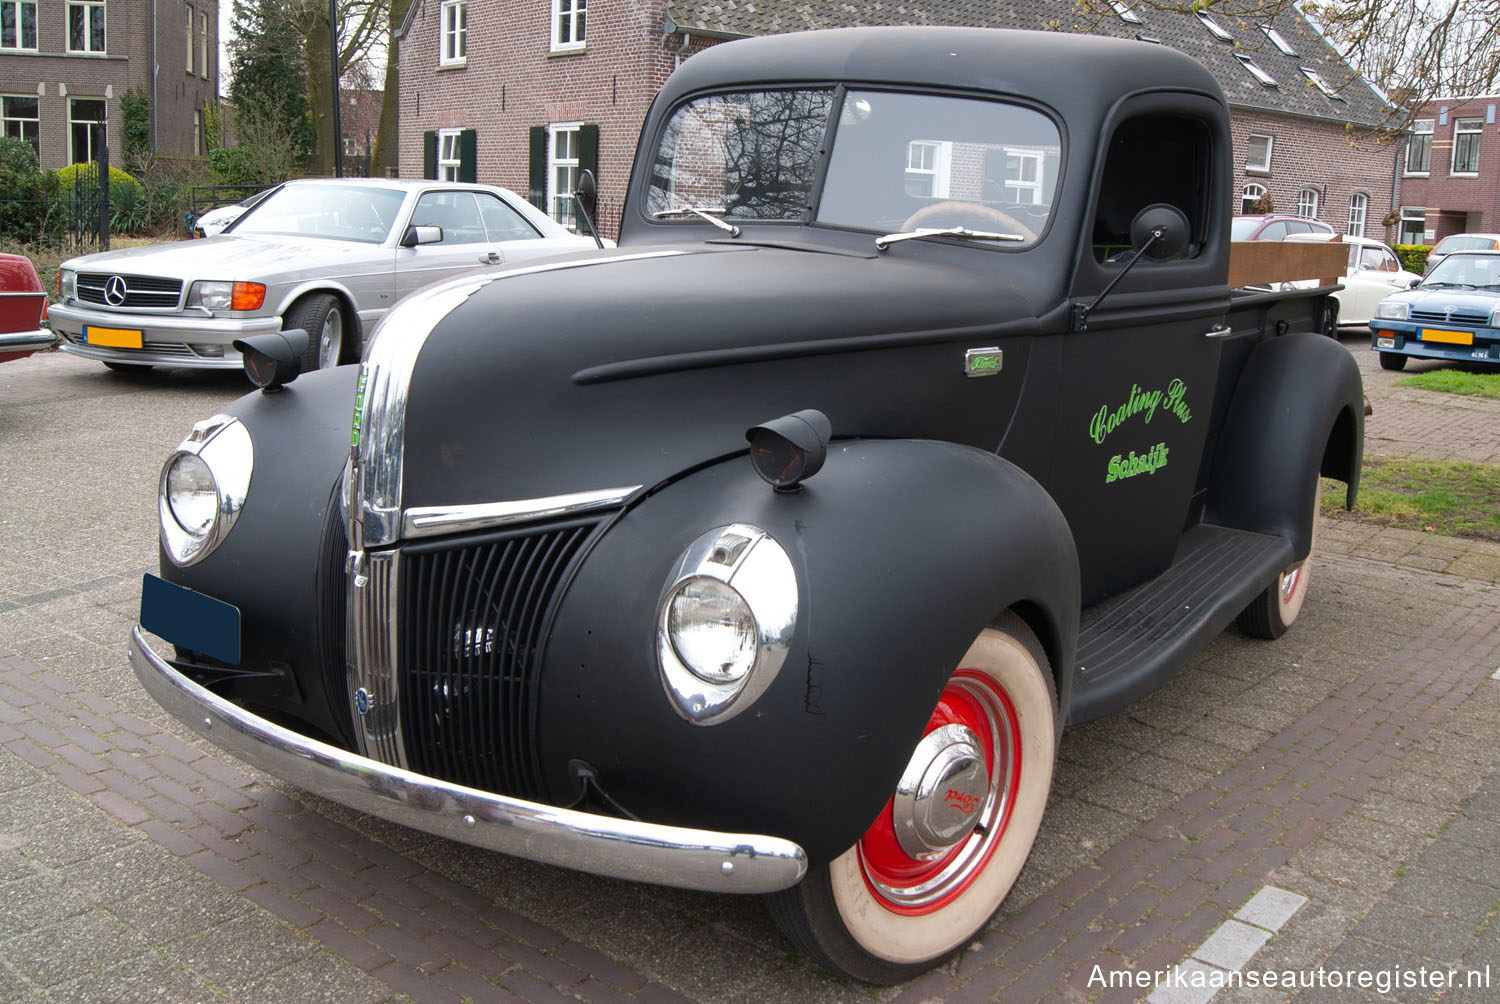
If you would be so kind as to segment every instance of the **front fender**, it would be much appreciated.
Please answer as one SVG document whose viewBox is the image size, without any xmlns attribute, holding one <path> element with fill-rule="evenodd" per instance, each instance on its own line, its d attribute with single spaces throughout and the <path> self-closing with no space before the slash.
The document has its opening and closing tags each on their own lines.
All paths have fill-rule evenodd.
<svg viewBox="0 0 1500 1004">
<path fill-rule="evenodd" d="M 593 766 L 607 795 L 643 820 L 706 827 L 748 827 L 798 841 L 814 860 L 825 860 L 851 846 L 884 805 L 952 670 L 975 636 L 1007 608 L 1021 613 L 1045 645 L 1065 709 L 1078 623 L 1078 562 L 1067 524 L 1045 491 L 1021 470 L 989 453 L 944 442 L 865 441 L 833 445 L 824 469 L 797 493 L 777 494 L 758 479 L 743 455 L 698 471 L 655 493 L 615 522 L 585 558 L 556 615 L 542 667 L 537 732 L 542 771 L 552 799 L 569 803 L 578 790 L 568 765 L 577 759 Z M 655 626 L 663 589 L 682 551 L 702 532 L 737 521 L 763 527 L 785 548 L 797 573 L 799 612 L 788 657 L 771 686 L 746 711 L 718 724 L 699 727 L 679 716 L 664 691 L 655 655 Z"/>
<path fill-rule="evenodd" d="M 1237 383 L 1215 455 L 1205 509 L 1205 522 L 1284 536 L 1292 542 L 1296 559 L 1306 558 L 1311 546 L 1312 516 L 1319 474 L 1347 483 L 1346 504 L 1352 510 L 1357 496 L 1363 450 L 1363 388 L 1358 366 L 1339 342 L 1318 334 L 1298 333 L 1267 340 L 1254 349 Z"/>
</svg>

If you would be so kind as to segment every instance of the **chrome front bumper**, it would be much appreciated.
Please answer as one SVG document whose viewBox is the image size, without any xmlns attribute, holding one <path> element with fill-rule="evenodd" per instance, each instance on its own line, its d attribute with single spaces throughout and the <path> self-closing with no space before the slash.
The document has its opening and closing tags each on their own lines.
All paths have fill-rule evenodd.
<svg viewBox="0 0 1500 1004">
<path fill-rule="evenodd" d="M 59 346 L 70 353 L 99 361 L 146 365 L 225 369 L 242 368 L 241 356 L 231 345 L 233 340 L 282 329 L 282 319 L 277 316 L 241 318 L 189 313 L 159 314 L 104 311 L 74 301 L 49 306 L 48 318 L 50 326 L 60 335 Z M 89 344 L 83 341 L 83 331 L 89 326 L 135 329 L 142 331 L 143 347 L 138 349 Z M 223 353 L 215 355 L 206 354 L 193 346 Z"/>
<path fill-rule="evenodd" d="M 808 866 L 803 848 L 788 840 L 764 835 L 724 833 L 652 824 L 576 811 L 496 795 L 437 780 L 368 759 L 296 733 L 257 716 L 189 680 L 151 649 L 137 626 L 131 632 L 129 656 L 133 670 L 149 694 L 174 717 L 227 752 L 301 788 L 366 813 L 464 843 L 526 859 L 622 879 L 711 892 L 764 894 L 796 885 Z"/>
</svg>

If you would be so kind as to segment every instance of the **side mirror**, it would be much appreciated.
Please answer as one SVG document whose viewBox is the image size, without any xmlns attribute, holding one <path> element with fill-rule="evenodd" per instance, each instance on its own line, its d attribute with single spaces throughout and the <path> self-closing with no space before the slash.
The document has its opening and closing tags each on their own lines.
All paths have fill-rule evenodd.
<svg viewBox="0 0 1500 1004">
<path fill-rule="evenodd" d="M 583 221 L 590 235 L 594 238 L 597 247 L 602 249 L 604 245 L 597 231 L 594 221 L 596 217 L 598 200 L 597 182 L 591 170 L 583 169 L 574 184 L 573 197 Z"/>
<path fill-rule="evenodd" d="M 295 328 L 252 336 L 232 341 L 232 347 L 242 353 L 244 370 L 249 380 L 266 394 L 276 392 L 300 374 L 302 357 L 310 343 L 306 330 Z"/>
<path fill-rule="evenodd" d="M 1163 261 L 1173 259 L 1181 255 L 1188 245 L 1190 224 L 1185 214 L 1176 207 L 1163 202 L 1143 208 L 1132 221 L 1130 231 L 1132 246 L 1141 254 L 1152 259 Z"/>
<path fill-rule="evenodd" d="M 438 226 L 427 226 L 411 225 L 406 228 L 399 245 L 404 248 L 410 248 L 420 245 L 439 243 L 443 240 L 443 229 Z"/>
</svg>

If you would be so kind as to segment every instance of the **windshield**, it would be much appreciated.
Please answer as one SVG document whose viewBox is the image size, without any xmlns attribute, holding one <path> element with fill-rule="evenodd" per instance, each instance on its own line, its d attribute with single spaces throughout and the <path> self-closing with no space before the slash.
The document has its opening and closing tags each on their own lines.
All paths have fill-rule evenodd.
<svg viewBox="0 0 1500 1004">
<path fill-rule="evenodd" d="M 1480 287 L 1500 287 L 1500 255 L 1458 254 L 1447 255 L 1422 281 L 1422 286 L 1453 285 Z"/>
<path fill-rule="evenodd" d="M 274 192 L 238 221 L 233 231 L 237 235 L 264 234 L 315 237 L 379 244 L 385 240 L 397 218 L 406 193 L 398 189 L 332 184 L 292 184 Z"/>
<path fill-rule="evenodd" d="M 1465 250 L 1483 250 L 1496 249 L 1497 243 L 1495 239 L 1464 235 L 1444 238 L 1434 250 L 1439 254 L 1445 254 Z"/>
<path fill-rule="evenodd" d="M 1003 103 L 966 98 L 873 91 L 848 91 L 837 111 L 832 89 L 730 92 L 699 98 L 677 109 L 664 130 L 652 168 L 646 207 L 648 215 L 693 219 L 690 208 L 728 220 L 815 221 L 881 233 L 956 226 L 1021 236 L 1011 247 L 1033 242 L 1047 223 L 1059 175 L 1061 144 L 1056 125 L 1037 111 Z M 818 205 L 813 206 L 814 186 L 831 127 L 832 147 Z"/>
<path fill-rule="evenodd" d="M 1231 228 L 1231 241 L 1248 241 L 1261 221 L 1257 218 L 1237 218 L 1232 219 Z"/>
</svg>

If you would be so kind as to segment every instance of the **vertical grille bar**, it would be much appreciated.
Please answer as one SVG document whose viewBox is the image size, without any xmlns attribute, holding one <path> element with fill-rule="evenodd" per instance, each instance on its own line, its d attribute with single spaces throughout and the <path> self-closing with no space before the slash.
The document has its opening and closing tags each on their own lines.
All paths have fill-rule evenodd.
<svg viewBox="0 0 1500 1004">
<path fill-rule="evenodd" d="M 357 570 L 351 585 L 352 598 L 349 607 L 349 658 L 348 667 L 350 707 L 359 753 L 372 759 L 403 767 L 407 766 L 401 735 L 396 674 L 396 647 L 399 555 L 395 552 L 367 554 L 362 568 Z"/>
<path fill-rule="evenodd" d="M 414 545 L 403 549 L 400 598 L 401 644 L 398 661 L 401 731 L 410 770 L 492 792 L 536 798 L 541 787 L 534 753 L 533 720 L 536 679 L 544 626 L 569 567 L 603 517 L 588 517 L 540 528 L 498 533 L 462 541 Z"/>
</svg>

